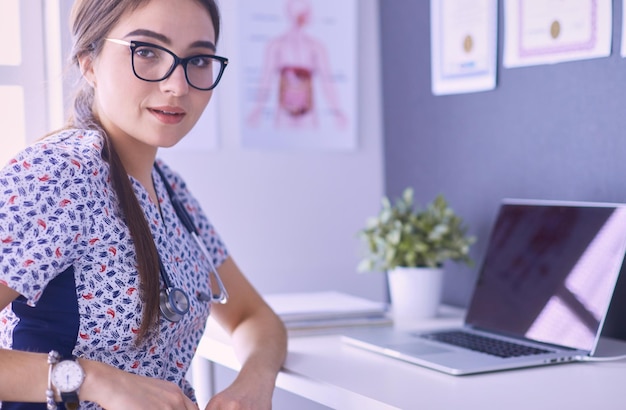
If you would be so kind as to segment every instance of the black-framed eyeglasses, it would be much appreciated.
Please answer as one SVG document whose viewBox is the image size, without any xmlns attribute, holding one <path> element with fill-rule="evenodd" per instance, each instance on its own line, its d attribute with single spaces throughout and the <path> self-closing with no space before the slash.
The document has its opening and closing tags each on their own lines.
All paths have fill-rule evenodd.
<svg viewBox="0 0 626 410">
<path fill-rule="evenodd" d="M 161 46 L 147 42 L 135 41 L 126 41 L 117 39 L 107 38 L 105 40 L 130 47 L 132 68 L 135 76 L 142 80 L 150 82 L 158 82 L 164 80 L 170 76 L 179 64 L 183 67 L 188 84 L 195 89 L 206 91 L 211 90 L 216 87 L 220 80 L 228 63 L 227 58 L 209 54 L 201 54 L 180 58 L 171 51 Z"/>
</svg>

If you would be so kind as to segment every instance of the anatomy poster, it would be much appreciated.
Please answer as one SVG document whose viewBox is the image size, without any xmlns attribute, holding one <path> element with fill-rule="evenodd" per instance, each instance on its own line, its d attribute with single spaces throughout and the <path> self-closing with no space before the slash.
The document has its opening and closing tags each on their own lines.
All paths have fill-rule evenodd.
<svg viewBox="0 0 626 410">
<path fill-rule="evenodd" d="M 357 100 L 357 0 L 240 0 L 240 57 L 242 132 L 242 146 L 249 148 L 272 149 L 307 149 L 352 150 L 356 148 Z"/>
</svg>

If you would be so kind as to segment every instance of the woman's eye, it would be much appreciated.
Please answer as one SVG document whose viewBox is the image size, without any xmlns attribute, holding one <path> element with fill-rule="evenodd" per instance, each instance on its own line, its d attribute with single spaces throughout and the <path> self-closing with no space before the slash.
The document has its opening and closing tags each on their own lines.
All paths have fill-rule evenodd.
<svg viewBox="0 0 626 410">
<path fill-rule="evenodd" d="M 138 57 L 147 58 L 152 58 L 156 57 L 156 54 L 154 49 L 147 47 L 143 47 L 135 49 L 135 53 Z"/>
<path fill-rule="evenodd" d="M 212 63 L 212 59 L 210 57 L 204 56 L 198 56 L 194 57 L 189 60 L 189 64 L 197 68 L 210 68 Z"/>
</svg>

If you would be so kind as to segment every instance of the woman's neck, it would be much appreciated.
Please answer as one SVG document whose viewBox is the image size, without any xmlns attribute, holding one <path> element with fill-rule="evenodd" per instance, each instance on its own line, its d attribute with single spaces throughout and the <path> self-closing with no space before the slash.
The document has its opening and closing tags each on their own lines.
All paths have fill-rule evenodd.
<svg viewBox="0 0 626 410">
<path fill-rule="evenodd" d="M 152 178 L 152 171 L 158 148 L 150 146 L 131 138 L 116 138 L 110 137 L 121 162 L 123 165 L 127 174 L 139 182 L 146 190 L 154 203 L 158 203 L 158 201 Z"/>
</svg>

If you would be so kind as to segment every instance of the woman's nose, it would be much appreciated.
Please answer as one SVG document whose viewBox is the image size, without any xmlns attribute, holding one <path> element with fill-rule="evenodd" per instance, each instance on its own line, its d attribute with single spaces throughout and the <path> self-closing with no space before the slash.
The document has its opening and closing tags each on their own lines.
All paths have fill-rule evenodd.
<svg viewBox="0 0 626 410">
<path fill-rule="evenodd" d="M 182 64 L 178 64 L 175 68 L 171 74 L 165 79 L 161 83 L 161 89 L 165 92 L 171 92 L 177 95 L 182 95 L 186 94 L 189 90 L 189 85 L 187 81 L 184 68 Z"/>
</svg>

